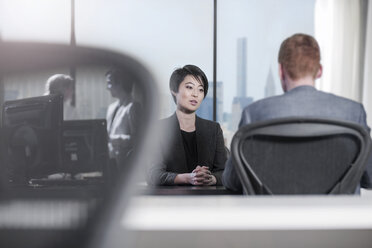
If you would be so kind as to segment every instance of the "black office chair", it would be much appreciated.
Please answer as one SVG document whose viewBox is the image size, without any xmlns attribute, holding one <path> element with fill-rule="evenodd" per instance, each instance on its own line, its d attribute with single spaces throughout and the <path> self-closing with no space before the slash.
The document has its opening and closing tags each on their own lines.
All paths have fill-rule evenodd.
<svg viewBox="0 0 372 248">
<path fill-rule="evenodd" d="M 286 118 L 267 121 L 251 124 L 240 128 L 233 138 L 231 146 L 232 157 L 245 194 L 354 194 L 365 168 L 371 145 L 370 135 L 362 127 L 353 123 L 334 120 L 303 117 L 305 118 Z"/>
</svg>

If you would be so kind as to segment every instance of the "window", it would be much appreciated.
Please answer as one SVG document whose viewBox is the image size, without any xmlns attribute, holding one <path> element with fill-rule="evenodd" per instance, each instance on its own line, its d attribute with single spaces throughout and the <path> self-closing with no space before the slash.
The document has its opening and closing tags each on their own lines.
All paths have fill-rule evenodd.
<svg viewBox="0 0 372 248">
<path fill-rule="evenodd" d="M 238 126 L 243 108 L 255 100 L 283 93 L 278 76 L 277 56 L 281 42 L 290 35 L 300 32 L 314 35 L 314 9 L 315 1 L 275 0 L 252 1 L 238 0 L 234 1 L 218 0 L 217 5 L 217 93 L 217 120 L 222 124 L 227 145 L 229 146 L 232 138 Z"/>
<path fill-rule="evenodd" d="M 160 0 L 156 1 L 135 0 L 119 1 L 97 1 L 92 5 L 89 0 L 76 1 L 76 40 L 78 45 L 89 45 L 100 46 L 124 52 L 137 58 L 150 69 L 158 83 L 160 95 L 159 99 L 161 106 L 160 117 L 169 116 L 175 109 L 175 105 L 169 91 L 169 78 L 174 69 L 189 64 L 197 65 L 205 72 L 209 80 L 212 81 L 213 47 L 213 0 L 203 1 L 196 0 L 186 1 Z M 213 94 L 210 89 L 205 103 L 210 104 Z"/>
</svg>

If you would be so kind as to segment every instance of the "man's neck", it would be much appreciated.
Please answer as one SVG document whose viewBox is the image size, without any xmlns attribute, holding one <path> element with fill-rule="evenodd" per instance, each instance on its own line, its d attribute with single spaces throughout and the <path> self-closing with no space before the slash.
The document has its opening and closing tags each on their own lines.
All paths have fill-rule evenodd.
<svg viewBox="0 0 372 248">
<path fill-rule="evenodd" d="M 176 112 L 177 117 L 179 122 L 180 128 L 182 130 L 187 132 L 191 132 L 195 131 L 195 121 L 196 117 L 195 112 L 191 113 L 187 113 L 180 111 L 182 110 L 177 109 Z"/>
<path fill-rule="evenodd" d="M 315 87 L 315 80 L 314 78 L 310 76 L 306 76 L 306 77 L 301 78 L 297 80 L 288 80 L 287 85 L 286 91 L 289 91 L 294 88 L 301 86 L 310 86 Z"/>
</svg>

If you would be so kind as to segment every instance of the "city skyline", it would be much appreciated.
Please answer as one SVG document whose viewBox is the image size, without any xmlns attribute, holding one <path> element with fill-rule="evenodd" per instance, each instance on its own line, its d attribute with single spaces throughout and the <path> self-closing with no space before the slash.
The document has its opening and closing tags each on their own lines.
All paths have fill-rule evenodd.
<svg viewBox="0 0 372 248">
<path fill-rule="evenodd" d="M 275 88 L 275 94 L 282 94 L 279 77 L 277 75 L 278 66 L 277 57 L 280 45 L 283 40 L 292 34 L 300 32 L 314 35 L 314 11 L 315 1 L 310 0 L 306 1 L 284 0 L 279 2 L 274 0 L 258 1 L 259 0 L 251 1 L 238 0 L 234 1 L 224 0 L 219 0 L 217 17 L 218 19 L 217 42 L 217 81 L 223 81 L 226 89 L 224 93 L 224 112 L 231 112 L 233 100 L 237 95 L 237 86 L 236 81 L 237 77 L 237 39 L 245 37 L 247 41 L 246 44 L 246 96 L 252 96 L 255 101 L 261 99 L 265 96 L 265 86 L 269 69 L 271 67 Z"/>
</svg>

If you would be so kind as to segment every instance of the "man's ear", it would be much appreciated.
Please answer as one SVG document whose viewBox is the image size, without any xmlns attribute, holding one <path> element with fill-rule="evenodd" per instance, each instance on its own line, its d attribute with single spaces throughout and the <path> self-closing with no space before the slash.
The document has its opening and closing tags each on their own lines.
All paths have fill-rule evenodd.
<svg viewBox="0 0 372 248">
<path fill-rule="evenodd" d="M 285 80 L 285 76 L 284 69 L 283 65 L 279 63 L 279 69 L 278 71 L 281 85 L 284 92 L 288 91 L 287 90 L 287 86 Z"/>
<path fill-rule="evenodd" d="M 283 81 L 285 76 L 284 73 L 284 69 L 282 64 L 280 63 L 279 62 L 278 71 L 280 80 Z"/>
<path fill-rule="evenodd" d="M 174 96 L 176 96 L 177 93 L 172 90 L 171 89 L 171 94 Z"/>
<path fill-rule="evenodd" d="M 319 69 L 316 75 L 316 79 L 320 78 L 322 76 L 323 68 L 322 70 L 322 66 L 320 63 Z"/>
</svg>

